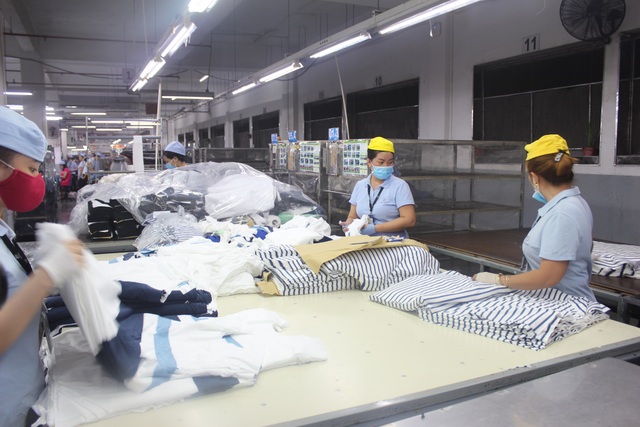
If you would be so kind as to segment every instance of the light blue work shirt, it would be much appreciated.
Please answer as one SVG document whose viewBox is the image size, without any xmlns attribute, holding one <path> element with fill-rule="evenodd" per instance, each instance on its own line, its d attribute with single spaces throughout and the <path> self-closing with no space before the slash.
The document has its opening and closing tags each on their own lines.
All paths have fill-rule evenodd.
<svg viewBox="0 0 640 427">
<path fill-rule="evenodd" d="M 30 406 L 34 404 L 44 387 L 44 375 L 39 353 L 39 311 L 20 336 L 0 357 L 0 426 L 7 427 L 24 426 L 26 415 Z M 0 263 L 6 273 L 8 286 L 7 302 L 13 295 L 22 285 L 27 277 L 25 272 L 6 245 L 0 240 Z M 0 235 L 6 235 L 11 239 L 15 236 L 13 232 L 4 221 L 0 220 Z"/>
<path fill-rule="evenodd" d="M 360 218 L 366 215 L 373 219 L 374 225 L 391 221 L 399 217 L 399 208 L 406 205 L 415 205 L 415 203 L 409 185 L 403 180 L 392 175 L 382 183 L 379 187 L 374 190 L 371 186 L 371 173 L 368 177 L 356 183 L 349 202 L 356 207 L 356 213 Z M 401 231 L 377 233 L 373 235 L 401 236 L 408 237 L 406 229 Z M 373 209 L 369 208 L 373 205 Z"/>
<path fill-rule="evenodd" d="M 584 297 L 594 301 L 597 300 L 589 286 L 592 267 L 592 261 L 591 256 L 593 219 L 591 211 L 586 201 L 580 195 L 580 191 L 576 186 L 561 192 L 538 210 L 538 216 L 527 236 L 523 241 L 522 250 L 529 266 L 529 270 L 539 269 L 542 259 L 554 261 L 569 261 L 567 271 L 555 288 L 569 294 Z"/>
</svg>

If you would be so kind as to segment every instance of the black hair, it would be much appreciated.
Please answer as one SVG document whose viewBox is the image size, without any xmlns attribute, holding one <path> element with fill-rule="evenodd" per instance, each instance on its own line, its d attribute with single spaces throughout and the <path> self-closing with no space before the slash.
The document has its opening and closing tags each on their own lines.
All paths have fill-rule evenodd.
<svg viewBox="0 0 640 427">
<path fill-rule="evenodd" d="M 179 161 L 184 162 L 185 160 L 185 156 L 171 151 L 164 151 L 163 155 L 170 159 L 173 159 L 175 156 Z"/>
<path fill-rule="evenodd" d="M 5 147 L 1 146 L 0 147 L 0 160 L 1 160 L 9 164 L 12 164 L 13 159 L 19 154 L 15 151 Z"/>
<path fill-rule="evenodd" d="M 379 153 L 381 153 L 390 152 L 388 151 L 387 151 L 367 149 L 367 158 L 371 161 L 372 161 L 376 158 Z M 394 153 L 390 153 L 394 155 L 394 159 L 395 158 L 395 154 Z"/>
</svg>

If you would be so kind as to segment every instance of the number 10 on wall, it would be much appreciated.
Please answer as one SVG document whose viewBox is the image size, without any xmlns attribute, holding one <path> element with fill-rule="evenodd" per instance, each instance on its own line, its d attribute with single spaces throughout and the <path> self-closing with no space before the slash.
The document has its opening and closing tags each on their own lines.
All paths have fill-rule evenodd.
<svg viewBox="0 0 640 427">
<path fill-rule="evenodd" d="M 541 35 L 537 34 L 527 36 L 522 39 L 522 52 L 525 53 L 536 51 L 540 49 L 540 36 Z"/>
</svg>

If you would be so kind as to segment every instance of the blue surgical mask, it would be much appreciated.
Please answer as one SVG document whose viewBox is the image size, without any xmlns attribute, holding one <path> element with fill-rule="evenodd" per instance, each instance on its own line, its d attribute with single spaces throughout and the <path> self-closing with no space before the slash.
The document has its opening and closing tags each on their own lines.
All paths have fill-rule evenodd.
<svg viewBox="0 0 640 427">
<path fill-rule="evenodd" d="M 176 167 L 170 163 L 166 163 L 165 165 L 165 169 L 172 169 Z"/>
<path fill-rule="evenodd" d="M 394 166 L 374 166 L 373 171 L 373 175 L 377 178 L 384 181 L 385 180 L 389 178 L 392 174 L 394 169 Z"/>
<path fill-rule="evenodd" d="M 538 185 L 536 183 L 534 194 L 533 192 L 532 198 L 537 201 L 546 205 L 547 201 L 546 199 L 539 190 L 538 187 Z"/>
</svg>

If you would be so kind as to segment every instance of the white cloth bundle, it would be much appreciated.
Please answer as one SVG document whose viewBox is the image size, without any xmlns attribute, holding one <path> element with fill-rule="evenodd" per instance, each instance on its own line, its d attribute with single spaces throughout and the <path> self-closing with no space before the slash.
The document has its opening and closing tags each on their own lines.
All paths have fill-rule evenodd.
<svg viewBox="0 0 640 427">
<path fill-rule="evenodd" d="M 69 311 L 78 324 L 86 339 L 93 355 L 99 352 L 101 343 L 115 337 L 119 327 L 115 319 L 119 312 L 119 295 L 121 291 L 120 283 L 101 274 L 99 263 L 90 251 L 85 250 L 85 264 L 71 282 L 61 287 L 60 293 Z M 37 239 L 43 252 L 63 250 L 62 246 L 64 242 L 76 238 L 72 230 L 67 225 L 44 223 L 38 226 Z"/>
</svg>

